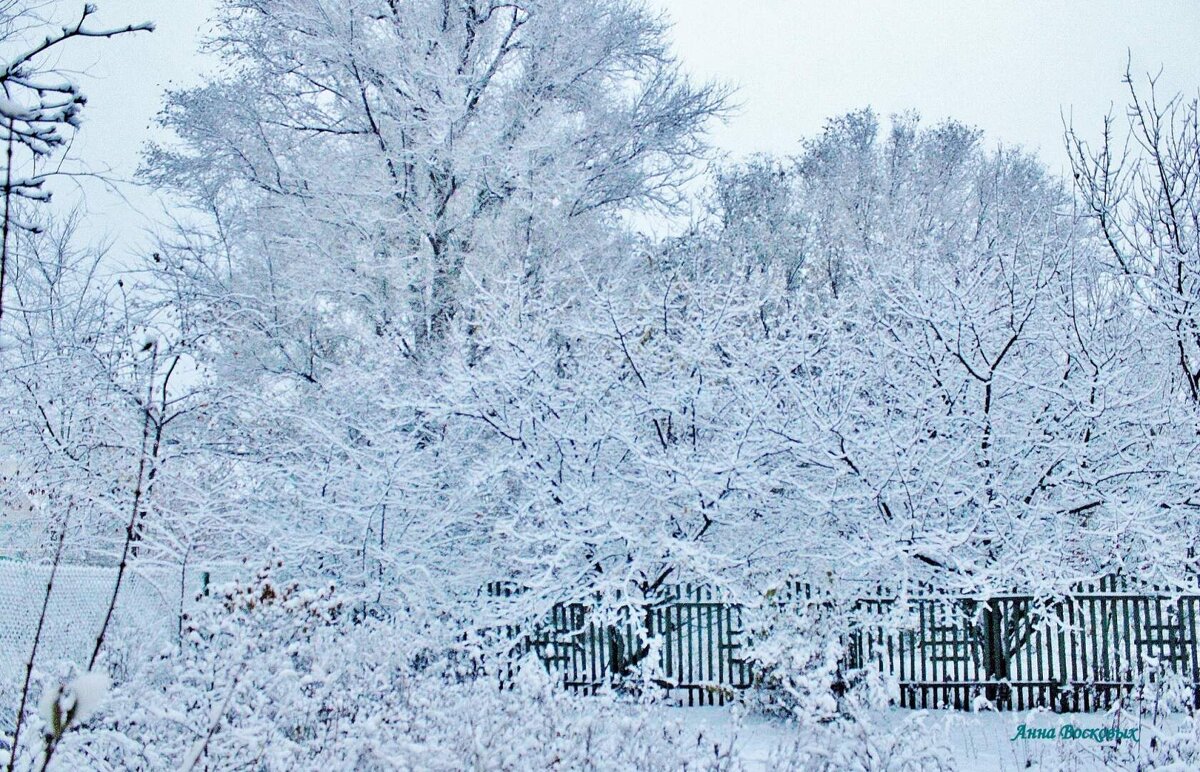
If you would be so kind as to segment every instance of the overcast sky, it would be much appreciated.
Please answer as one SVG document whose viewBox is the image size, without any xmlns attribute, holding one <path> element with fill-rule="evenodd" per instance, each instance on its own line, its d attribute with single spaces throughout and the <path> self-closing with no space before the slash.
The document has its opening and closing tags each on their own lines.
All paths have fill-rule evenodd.
<svg viewBox="0 0 1200 772">
<path fill-rule="evenodd" d="M 1173 91 L 1195 92 L 1200 83 L 1200 2 L 1119 2 L 1115 0 L 1014 2 L 999 0 L 918 1 L 812 0 L 652 0 L 673 17 L 676 47 L 687 67 L 700 76 L 734 83 L 743 109 L 739 117 L 713 133 L 718 145 L 740 154 L 758 151 L 793 153 L 798 139 L 819 130 L 826 118 L 869 105 L 883 116 L 913 108 L 929 121 L 953 117 L 984 129 L 990 138 L 1038 150 L 1056 171 L 1064 165 L 1061 115 L 1073 113 L 1077 124 L 1096 127 L 1113 104 L 1121 108 L 1125 93 L 1120 81 L 1129 55 L 1135 71 L 1163 71 L 1162 83 Z"/>
<path fill-rule="evenodd" d="M 1161 71 L 1165 88 L 1194 95 L 1200 83 L 1200 1 L 1124 2 L 1098 0 L 1067 2 L 967 2 L 832 0 L 648 0 L 673 18 L 675 48 L 687 68 L 698 77 L 735 85 L 741 109 L 727 125 L 714 127 L 713 141 L 736 158 L 758 151 L 786 154 L 795 151 L 799 139 L 818 130 L 828 117 L 869 105 L 882 115 L 914 108 L 930 122 L 951 116 L 984 129 L 992 142 L 1016 143 L 1038 151 L 1055 171 L 1066 162 L 1061 143 L 1063 112 L 1092 134 L 1106 112 L 1125 103 L 1121 77 L 1129 54 L 1136 72 Z M 213 5 L 212 0 L 100 0 L 101 17 L 113 23 L 151 19 L 159 25 L 156 33 L 86 44 L 69 63 L 89 73 L 82 81 L 90 100 L 85 125 L 72 151 L 90 166 L 130 177 L 166 86 L 199 80 L 205 63 L 195 52 Z M 93 233 L 107 233 L 125 250 L 144 242 L 141 219 L 130 215 L 126 203 L 90 185 L 87 193 Z M 146 193 L 130 192 L 129 199 L 140 211 L 153 211 L 152 200 Z"/>
</svg>

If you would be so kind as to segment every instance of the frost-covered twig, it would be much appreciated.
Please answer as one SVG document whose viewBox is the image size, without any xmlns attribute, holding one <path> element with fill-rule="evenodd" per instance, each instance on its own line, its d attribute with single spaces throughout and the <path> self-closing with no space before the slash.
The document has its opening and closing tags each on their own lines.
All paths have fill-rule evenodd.
<svg viewBox="0 0 1200 772">
<path fill-rule="evenodd" d="M 48 579 L 30 653 L 25 665 L 25 673 L 17 712 L 10 756 L 6 772 L 13 772 L 19 747 L 20 736 L 32 677 L 32 673 L 44 626 L 58 568 L 60 564 L 70 513 L 70 507 L 68 507 L 55 549 L 55 553 Z"/>
<path fill-rule="evenodd" d="M 132 498 L 130 519 L 126 531 L 122 554 L 113 590 L 89 663 L 89 669 L 95 666 L 100 651 L 115 608 L 127 566 L 130 548 L 135 536 L 135 531 L 143 497 L 143 484 L 145 480 L 150 432 L 153 422 L 154 375 L 157 362 L 158 348 L 157 341 L 152 341 L 148 344 L 150 348 L 150 362 L 146 400 L 142 408 L 143 415 L 141 441 L 137 474 Z"/>
<path fill-rule="evenodd" d="M 187 757 L 180 767 L 181 772 L 189 772 L 194 768 L 206 751 L 213 737 L 218 730 L 222 719 L 238 689 L 243 674 L 247 666 L 248 660 L 243 660 L 239 670 L 232 680 L 227 694 L 221 704 L 210 714 L 208 728 L 204 736 L 195 743 L 190 750 Z"/>
</svg>

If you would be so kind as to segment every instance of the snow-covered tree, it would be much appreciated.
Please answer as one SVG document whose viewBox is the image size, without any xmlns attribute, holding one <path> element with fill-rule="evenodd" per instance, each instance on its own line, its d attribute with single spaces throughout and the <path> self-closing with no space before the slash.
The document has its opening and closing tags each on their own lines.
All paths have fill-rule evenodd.
<svg viewBox="0 0 1200 772">
<path fill-rule="evenodd" d="M 214 42 L 228 61 L 227 75 L 202 88 L 172 94 L 163 122 L 180 140 L 151 154 L 146 163 L 148 178 L 182 191 L 215 217 L 225 247 L 235 252 L 235 294 L 269 301 L 271 307 L 258 310 L 263 364 L 308 379 L 320 377 L 312 368 L 340 348 L 349 353 L 363 333 L 391 338 L 399 356 L 436 355 L 436 343 L 447 335 L 471 283 L 467 277 L 496 270 L 538 277 L 560 257 L 564 228 L 573 233 L 621 209 L 676 204 L 681 183 L 704 148 L 700 135 L 704 123 L 722 108 L 721 91 L 690 84 L 666 49 L 664 23 L 636 4 L 599 0 L 513 4 L 479 0 L 223 2 L 220 30 Z"/>
<path fill-rule="evenodd" d="M 873 114 L 864 111 L 837 119 L 791 163 L 771 172 L 763 193 L 761 165 L 729 172 L 720 193 L 718 248 L 747 261 L 763 263 L 758 246 L 772 243 L 781 221 L 790 223 L 792 250 L 775 248 L 765 268 L 785 274 L 790 291 L 780 305 L 792 309 L 818 357 L 788 371 L 796 397 L 779 416 L 779 428 L 801 445 L 825 454 L 828 528 L 824 555 L 856 574 L 911 577 L 976 591 L 998 586 L 1052 586 L 1069 576 L 1127 566 L 1131 555 L 1171 553 L 1174 566 L 1183 565 L 1187 542 L 1161 505 L 1184 500 L 1190 443 L 1172 428 L 1179 412 L 1152 398 L 1157 383 L 1143 378 L 1147 353 L 1138 339 L 1139 315 L 1125 291 L 1095 268 L 1096 243 L 1072 216 L 1068 194 L 1031 157 L 1014 149 L 982 150 L 978 133 L 952 122 L 924 130 L 913 116 L 900 116 L 882 141 Z M 731 213 L 730 196 L 743 212 L 788 202 L 767 230 Z"/>
<path fill-rule="evenodd" d="M 499 477 L 481 471 L 495 448 L 507 445 L 491 403 L 478 409 L 498 370 L 502 389 L 518 389 L 521 363 L 502 347 L 550 340 L 549 348 L 526 351 L 552 357 L 568 341 L 575 305 L 592 302 L 579 283 L 609 276 L 631 247 L 617 220 L 624 212 L 673 207 L 702 153 L 704 123 L 722 110 L 723 92 L 688 82 L 667 50 L 664 23 L 636 3 L 595 1 L 513 4 L 459 0 L 451 2 L 224 2 L 214 45 L 224 51 L 228 69 L 210 85 L 173 94 L 162 120 L 175 136 L 147 157 L 146 177 L 187 196 L 207 225 L 166 245 L 155 269 L 178 301 L 178 317 L 203 349 L 201 368 L 234 408 L 217 416 L 233 483 L 214 493 L 245 519 L 254 544 L 285 541 L 306 567 L 370 580 L 481 567 L 460 557 L 487 549 Z"/>
</svg>

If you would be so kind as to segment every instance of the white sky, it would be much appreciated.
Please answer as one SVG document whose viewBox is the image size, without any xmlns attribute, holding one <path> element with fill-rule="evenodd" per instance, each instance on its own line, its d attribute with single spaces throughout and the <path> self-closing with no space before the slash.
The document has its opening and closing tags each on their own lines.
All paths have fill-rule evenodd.
<svg viewBox="0 0 1200 772">
<path fill-rule="evenodd" d="M 156 31 L 103 40 L 75 41 L 61 63 L 84 74 L 78 77 L 89 102 L 83 113 L 84 127 L 77 133 L 70 153 L 88 170 L 123 180 L 132 178 L 139 162 L 141 149 L 149 138 L 166 87 L 197 84 L 202 76 L 203 60 L 196 52 L 214 4 L 209 0 L 96 0 L 99 10 L 93 26 L 116 26 L 150 20 L 157 25 Z M 88 215 L 84 224 L 85 238 L 113 241 L 116 253 L 144 247 L 151 241 L 147 233 L 162 211 L 151 192 L 128 185 L 117 185 L 120 195 L 96 180 L 56 180 L 51 186 L 58 206 L 68 207 L 84 199 Z M 79 12 L 84 0 L 57 0 L 63 12 L 53 18 L 66 20 Z"/>
<path fill-rule="evenodd" d="M 1094 134 L 1105 112 L 1124 107 L 1122 75 L 1128 53 L 1136 73 L 1163 69 L 1162 85 L 1194 96 L 1200 83 L 1200 2 L 1181 0 L 1170 2 L 964 0 L 959 2 L 924 0 L 647 0 L 673 18 L 675 48 L 689 72 L 736 86 L 740 111 L 727 125 L 714 127 L 712 138 L 721 149 L 739 157 L 755 152 L 793 153 L 800 138 L 818 131 L 826 118 L 869 104 L 882 116 L 912 108 L 932 122 L 950 116 L 985 129 L 990 141 L 1020 144 L 1040 152 L 1055 171 L 1063 169 L 1062 114 L 1069 114 L 1086 134 Z M 82 82 L 90 100 L 74 153 L 93 169 L 131 176 L 166 85 L 197 82 L 204 64 L 195 52 L 213 0 L 100 0 L 101 18 L 113 23 L 151 19 L 159 25 L 156 33 L 88 44 L 73 66 L 89 72 Z M 137 233 L 145 227 L 122 200 L 88 184 L 89 231 L 116 239 L 120 250 L 147 241 Z M 152 198 L 135 190 L 128 197 L 139 210 L 152 211 Z M 71 192 L 58 185 L 59 197 L 66 200 Z"/>
<path fill-rule="evenodd" d="M 717 144 L 740 155 L 759 150 L 780 153 L 794 152 L 798 138 L 818 131 L 827 117 L 870 105 L 883 117 L 912 107 L 929 121 L 953 117 L 984 129 L 991 140 L 1019 144 L 1038 151 L 1055 170 L 1063 168 L 1062 114 L 1073 111 L 1077 125 L 1096 128 L 1111 105 L 1124 106 L 1121 78 L 1129 54 L 1136 72 L 1163 70 L 1162 85 L 1194 94 L 1200 83 L 1200 3 L 1190 0 L 1171 2 L 955 0 L 835 0 L 651 0 L 674 18 L 676 48 L 690 71 L 738 85 L 741 116 L 713 132 Z"/>
</svg>

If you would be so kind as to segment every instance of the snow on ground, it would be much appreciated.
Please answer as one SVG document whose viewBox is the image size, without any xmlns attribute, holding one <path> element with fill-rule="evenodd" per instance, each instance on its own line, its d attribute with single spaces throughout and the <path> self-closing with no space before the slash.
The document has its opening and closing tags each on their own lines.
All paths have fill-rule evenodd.
<svg viewBox="0 0 1200 772">
<path fill-rule="evenodd" d="M 1041 711 L 1002 713 L 962 713 L 947 711 L 926 711 L 922 721 L 929 739 L 949 742 L 958 769 L 964 772 L 1010 772 L 1033 769 L 1069 772 L 1090 772 L 1108 768 L 1102 754 L 1105 747 L 1094 740 L 1038 739 L 1014 739 L 1019 726 L 1059 729 L 1068 724 L 1080 729 L 1109 726 L 1103 714 L 1058 715 Z M 785 721 L 754 715 L 738 716 L 734 709 L 723 707 L 663 707 L 664 716 L 701 730 L 714 741 L 732 742 L 749 770 L 772 770 L 771 756 L 774 751 L 791 743 L 802 729 Z M 916 712 L 897 709 L 881 715 L 880 729 L 885 730 L 899 724 Z"/>
</svg>

